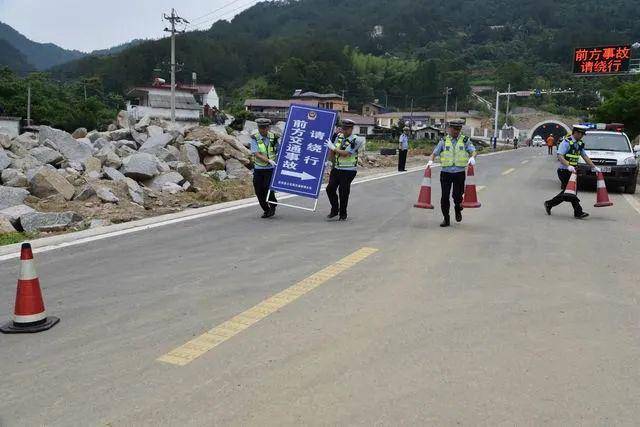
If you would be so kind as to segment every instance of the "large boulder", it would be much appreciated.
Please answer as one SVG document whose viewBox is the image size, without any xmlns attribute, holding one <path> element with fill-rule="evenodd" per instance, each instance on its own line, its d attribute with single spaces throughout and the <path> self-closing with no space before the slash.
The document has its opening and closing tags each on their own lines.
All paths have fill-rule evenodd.
<svg viewBox="0 0 640 427">
<path fill-rule="evenodd" d="M 226 161 L 225 169 L 230 179 L 231 178 L 246 178 L 252 175 L 251 171 L 244 166 L 241 162 L 236 159 L 230 159 Z"/>
<path fill-rule="evenodd" d="M 57 151 L 52 149 L 45 146 L 41 146 L 30 150 L 30 154 L 43 164 L 50 164 L 54 165 L 58 164 L 62 162 L 63 158 L 62 154 Z"/>
<path fill-rule="evenodd" d="M 116 146 L 113 142 L 103 137 L 100 137 L 93 141 L 93 146 L 94 150 L 100 150 L 106 147 L 115 150 Z"/>
<path fill-rule="evenodd" d="M 201 159 L 197 148 L 193 145 L 188 143 L 180 144 L 179 155 L 179 160 L 185 162 L 193 164 L 200 164 Z"/>
<path fill-rule="evenodd" d="M 64 176 L 55 170 L 50 169 L 46 167 L 42 167 L 37 170 L 29 180 L 31 193 L 37 197 L 44 198 L 54 195 L 61 194 L 66 200 L 70 200 L 73 198 L 75 191 L 74 187 L 67 180 Z"/>
<path fill-rule="evenodd" d="M 138 180 L 148 180 L 158 175 L 158 159 L 150 153 L 137 153 L 123 159 L 122 163 L 121 172 L 126 176 Z"/>
<path fill-rule="evenodd" d="M 250 135 L 244 133 L 240 133 L 236 137 L 239 143 L 243 146 L 247 148 L 249 148 L 251 144 L 252 139 Z"/>
<path fill-rule="evenodd" d="M 11 164 L 12 168 L 21 170 L 26 171 L 39 167 L 43 165 L 39 160 L 29 154 L 25 155 L 25 156 L 12 159 Z"/>
<path fill-rule="evenodd" d="M 149 125 L 146 130 L 150 138 L 156 137 L 161 135 L 164 133 L 164 129 L 162 127 L 154 125 Z"/>
<path fill-rule="evenodd" d="M 11 145 L 12 141 L 10 136 L 3 133 L 0 133 L 0 147 L 3 148 L 8 149 Z"/>
<path fill-rule="evenodd" d="M 164 148 L 175 138 L 171 134 L 167 133 L 166 134 L 162 134 L 154 136 L 150 136 L 146 141 L 139 149 L 140 152 L 148 152 L 154 149 L 159 148 Z"/>
<path fill-rule="evenodd" d="M 118 170 L 114 168 L 110 167 L 104 167 L 103 171 L 106 177 L 111 180 L 116 182 L 125 180 L 125 175 L 123 174 Z"/>
<path fill-rule="evenodd" d="M 242 163 L 243 165 L 248 166 L 251 164 L 250 158 L 242 152 L 236 149 L 230 145 L 227 145 L 224 150 L 223 155 L 224 159 L 235 159 Z"/>
<path fill-rule="evenodd" d="M 209 146 L 206 150 L 208 154 L 214 156 L 218 155 L 222 155 L 224 153 L 226 145 L 224 142 L 220 141 L 216 141 L 214 144 Z"/>
<path fill-rule="evenodd" d="M 119 127 L 127 129 L 131 127 L 129 117 L 127 111 L 122 110 L 118 112 L 116 120 Z"/>
<path fill-rule="evenodd" d="M 0 235 L 7 233 L 17 232 L 13 225 L 9 219 L 5 217 L 0 215 Z"/>
<path fill-rule="evenodd" d="M 89 158 L 85 160 L 84 165 L 85 169 L 85 173 L 88 175 L 92 173 L 92 172 L 101 173 L 102 165 L 102 164 L 101 160 L 95 157 L 89 157 Z"/>
<path fill-rule="evenodd" d="M 30 193 L 26 190 L 21 188 L 17 188 L 4 186 L 0 186 L 0 209 L 3 209 L 18 205 L 22 205 L 25 199 Z"/>
<path fill-rule="evenodd" d="M 242 153 L 244 157 L 250 156 L 252 152 L 239 141 L 233 137 L 228 136 L 223 138 L 223 139 L 228 145 L 232 147 L 236 150 Z"/>
<path fill-rule="evenodd" d="M 78 138 L 83 138 L 87 137 L 88 133 L 87 129 L 82 127 L 77 129 L 71 134 L 73 138 L 80 139 Z"/>
<path fill-rule="evenodd" d="M 113 141 L 129 139 L 131 136 L 131 130 L 127 128 L 128 129 L 118 129 L 110 132 L 109 135 L 110 139 Z"/>
<path fill-rule="evenodd" d="M 228 133 L 225 126 L 223 125 L 211 125 L 210 124 L 209 129 L 221 135 L 228 135 Z"/>
<path fill-rule="evenodd" d="M 83 219 L 80 216 L 74 212 L 46 213 L 33 212 L 20 217 L 20 224 L 25 232 L 38 232 L 61 231 L 66 229 Z"/>
<path fill-rule="evenodd" d="M 9 187 L 20 187 L 25 188 L 29 186 L 29 184 L 26 176 L 21 170 L 9 168 L 1 171 L 1 176 L 2 184 Z"/>
<path fill-rule="evenodd" d="M 30 132 L 26 132 L 21 134 L 13 139 L 13 141 L 21 145 L 27 149 L 31 149 L 36 147 L 40 145 L 38 138 L 34 133 Z"/>
<path fill-rule="evenodd" d="M 203 160 L 204 165 L 207 171 L 218 170 L 225 170 L 225 161 L 223 157 L 218 155 L 214 155 L 212 156 L 205 156 Z"/>
<path fill-rule="evenodd" d="M 256 122 L 254 121 L 252 121 L 246 120 L 243 126 L 243 131 L 248 133 L 250 134 L 254 133 L 258 130 L 258 126 Z"/>
<path fill-rule="evenodd" d="M 17 205 L 0 210 L 0 217 L 4 217 L 8 219 L 15 228 L 20 228 L 19 221 L 20 217 L 30 213 L 35 212 L 35 210 L 27 205 L 21 204 L 22 205 Z"/>
<path fill-rule="evenodd" d="M 119 157 L 124 158 L 137 153 L 136 150 L 126 145 L 122 145 L 122 146 L 116 148 L 115 152 Z"/>
<path fill-rule="evenodd" d="M 141 186 L 137 182 L 130 178 L 125 178 L 125 183 L 127 186 L 129 195 L 132 201 L 140 205 L 144 205 L 144 192 Z"/>
<path fill-rule="evenodd" d="M 100 160 L 105 167 L 118 168 L 122 165 L 122 161 L 120 158 L 111 147 L 105 146 L 96 153 L 95 157 Z"/>
<path fill-rule="evenodd" d="M 145 115 L 134 127 L 136 131 L 140 132 L 144 132 L 150 124 L 151 120 L 149 115 Z"/>
<path fill-rule="evenodd" d="M 118 197 L 109 189 L 105 187 L 100 186 L 95 189 L 98 197 L 101 201 L 108 203 L 118 203 L 119 201 Z"/>
<path fill-rule="evenodd" d="M 137 130 L 131 130 L 131 135 L 135 142 L 139 144 L 140 145 L 144 144 L 148 138 L 148 136 L 146 133 L 135 131 Z"/>
<path fill-rule="evenodd" d="M 178 172 L 167 172 L 156 177 L 144 183 L 149 188 L 156 190 L 162 190 L 162 189 L 166 183 L 171 183 L 175 184 L 180 185 L 185 181 L 184 177 Z"/>
<path fill-rule="evenodd" d="M 7 168 L 11 165 L 11 160 L 6 153 L 4 149 L 0 147 L 0 171 L 1 171 Z"/>
<path fill-rule="evenodd" d="M 96 191 L 93 186 L 89 184 L 85 184 L 85 185 L 79 188 L 74 196 L 74 200 L 80 201 L 84 201 L 87 200 L 96 195 Z"/>
<path fill-rule="evenodd" d="M 77 140 L 68 133 L 64 131 L 45 126 L 40 126 L 40 130 L 38 137 L 41 144 L 48 140 L 50 141 L 50 147 L 61 153 L 64 157 L 66 159 L 70 161 L 77 161 L 81 162 L 92 156 L 92 148 L 90 139 L 88 144 L 81 140 Z"/>
<path fill-rule="evenodd" d="M 193 182 L 205 171 L 204 165 L 197 165 L 185 163 L 184 162 L 177 167 L 177 171 L 187 180 Z"/>
</svg>

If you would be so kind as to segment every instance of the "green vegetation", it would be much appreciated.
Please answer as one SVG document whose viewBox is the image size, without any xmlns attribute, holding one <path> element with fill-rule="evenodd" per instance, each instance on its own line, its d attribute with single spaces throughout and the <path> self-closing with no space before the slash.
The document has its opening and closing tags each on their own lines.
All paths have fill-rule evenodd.
<svg viewBox="0 0 640 427">
<path fill-rule="evenodd" d="M 601 122 L 613 122 L 624 123 L 628 134 L 632 139 L 640 134 L 640 80 L 623 84 L 616 89 L 605 93 L 605 101 L 598 109 L 596 113 L 597 120 Z"/>
<path fill-rule="evenodd" d="M 26 118 L 27 88 L 31 84 L 32 98 L 31 116 L 34 123 L 50 125 L 71 132 L 79 127 L 94 128 L 102 129 L 114 120 L 118 110 L 125 106 L 122 96 L 105 93 L 100 78 L 94 78 L 61 83 L 50 79 L 47 75 L 40 73 L 33 73 L 26 77 L 20 77 L 5 67 L 0 72 L 0 104 L 5 108 L 5 114 Z M 85 100 L 85 86 L 87 95 Z"/>
<path fill-rule="evenodd" d="M 9 233 L 1 233 L 0 236 L 0 246 L 13 244 L 22 242 L 28 238 L 26 234 L 25 233 L 17 232 L 13 232 Z"/>
</svg>

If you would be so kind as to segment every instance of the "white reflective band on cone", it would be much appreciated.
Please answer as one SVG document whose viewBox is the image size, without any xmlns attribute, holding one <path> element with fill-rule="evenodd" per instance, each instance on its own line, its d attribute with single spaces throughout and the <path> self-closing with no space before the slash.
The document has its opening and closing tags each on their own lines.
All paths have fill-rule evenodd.
<svg viewBox="0 0 640 427">
<path fill-rule="evenodd" d="M 429 186 L 430 188 L 431 184 L 431 178 L 423 178 L 422 184 L 423 188 L 425 186 Z"/>
<path fill-rule="evenodd" d="M 36 279 L 37 275 L 33 261 L 34 260 L 25 260 L 21 261 L 21 270 L 20 279 L 23 280 L 29 280 Z"/>
<path fill-rule="evenodd" d="M 597 188 L 606 188 L 606 184 L 604 180 L 600 180 L 600 178 L 597 182 Z"/>
<path fill-rule="evenodd" d="M 15 315 L 14 313 L 14 322 L 19 323 L 31 323 L 36 322 L 42 320 L 46 318 L 46 310 L 45 310 L 41 313 L 39 313 L 31 315 Z"/>
</svg>

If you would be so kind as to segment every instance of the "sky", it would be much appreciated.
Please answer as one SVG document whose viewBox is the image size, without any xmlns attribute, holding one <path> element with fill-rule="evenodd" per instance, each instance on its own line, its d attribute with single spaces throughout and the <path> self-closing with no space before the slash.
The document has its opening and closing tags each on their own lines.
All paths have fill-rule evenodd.
<svg viewBox="0 0 640 427">
<path fill-rule="evenodd" d="M 111 47 L 138 38 L 159 38 L 165 35 L 163 29 L 169 24 L 161 18 L 163 13 L 170 13 L 172 7 L 176 8 L 177 13 L 193 23 L 188 29 L 207 29 L 215 20 L 232 18 L 236 14 L 257 2 L 257 0 L 74 0 L 0 0 L 0 21 L 9 25 L 30 39 L 39 42 L 50 42 L 67 49 L 73 49 L 86 52 Z"/>
</svg>

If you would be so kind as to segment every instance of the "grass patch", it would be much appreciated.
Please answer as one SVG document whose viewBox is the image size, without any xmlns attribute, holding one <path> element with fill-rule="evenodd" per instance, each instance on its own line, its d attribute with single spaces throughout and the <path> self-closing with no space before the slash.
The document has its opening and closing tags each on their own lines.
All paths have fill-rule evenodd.
<svg viewBox="0 0 640 427">
<path fill-rule="evenodd" d="M 10 233 L 4 233 L 0 234 L 0 246 L 13 244 L 21 242 L 29 238 L 25 233 L 17 232 L 12 232 Z"/>
</svg>

